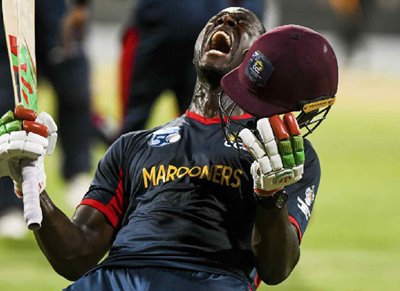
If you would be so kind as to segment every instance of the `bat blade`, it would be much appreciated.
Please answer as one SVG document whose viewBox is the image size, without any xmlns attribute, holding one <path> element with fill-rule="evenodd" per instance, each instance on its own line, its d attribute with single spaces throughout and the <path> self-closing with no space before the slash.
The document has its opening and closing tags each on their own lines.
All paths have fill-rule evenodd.
<svg viewBox="0 0 400 291">
<path fill-rule="evenodd" d="M 2 4 L 4 25 L 11 71 L 13 84 L 15 105 L 22 105 L 27 108 L 37 111 L 37 79 L 36 64 L 35 41 L 35 0 L 3 0 Z"/>
<path fill-rule="evenodd" d="M 35 40 L 35 0 L 18 0 L 19 26 L 19 50 L 18 54 L 19 68 L 19 102 L 25 107 L 37 111 L 37 80 L 36 63 Z"/>
</svg>

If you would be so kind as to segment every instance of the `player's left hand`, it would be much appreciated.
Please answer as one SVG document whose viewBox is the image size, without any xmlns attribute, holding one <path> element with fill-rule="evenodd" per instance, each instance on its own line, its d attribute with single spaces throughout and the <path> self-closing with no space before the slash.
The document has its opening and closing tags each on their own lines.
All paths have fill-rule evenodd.
<svg viewBox="0 0 400 291">
<path fill-rule="evenodd" d="M 45 187 L 46 176 L 44 172 L 44 168 L 43 163 L 45 155 L 50 155 L 54 150 L 57 139 L 57 127 L 51 116 L 45 112 L 43 112 L 36 116 L 35 112 L 25 109 L 21 107 L 17 107 L 14 113 L 11 111 L 7 112 L 0 120 L 0 177 L 5 176 L 9 176 L 13 179 L 17 196 L 22 195 L 22 168 L 25 164 L 33 163 L 37 169 L 37 173 L 39 184 L 40 193 Z"/>
<path fill-rule="evenodd" d="M 277 191 L 300 180 L 303 174 L 305 157 L 303 139 L 295 117 L 292 113 L 284 114 L 283 121 L 278 114 L 270 118 L 263 118 L 257 121 L 257 130 L 255 134 L 247 128 L 242 130 L 239 135 L 242 140 L 245 147 L 255 159 L 251 167 L 251 171 L 254 181 L 254 190 L 257 195 L 266 197 L 272 195 Z"/>
</svg>

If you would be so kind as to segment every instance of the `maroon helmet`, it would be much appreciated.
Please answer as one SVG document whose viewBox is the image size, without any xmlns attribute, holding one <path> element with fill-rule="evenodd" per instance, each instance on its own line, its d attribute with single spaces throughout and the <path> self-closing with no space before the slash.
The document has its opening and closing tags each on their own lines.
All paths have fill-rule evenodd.
<svg viewBox="0 0 400 291">
<path fill-rule="evenodd" d="M 300 126 L 308 126 L 313 118 L 321 113 L 322 107 L 325 113 L 322 119 L 324 119 L 330 107 L 334 102 L 338 84 L 338 66 L 336 56 L 329 42 L 319 33 L 311 29 L 297 25 L 284 25 L 271 30 L 260 36 L 251 47 L 241 65 L 223 77 L 221 85 L 227 95 L 238 105 L 249 113 L 257 117 L 268 117 L 279 114 L 295 111 L 301 111 L 298 120 Z"/>
</svg>

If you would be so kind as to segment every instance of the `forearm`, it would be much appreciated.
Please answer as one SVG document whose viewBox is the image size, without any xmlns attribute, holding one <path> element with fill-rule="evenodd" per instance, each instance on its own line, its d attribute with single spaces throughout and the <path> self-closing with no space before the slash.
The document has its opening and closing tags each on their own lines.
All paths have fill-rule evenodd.
<svg viewBox="0 0 400 291">
<path fill-rule="evenodd" d="M 56 207 L 45 191 L 41 195 L 41 205 L 43 216 L 42 228 L 34 232 L 36 240 L 40 248 L 56 272 L 68 279 L 74 280 L 82 275 L 97 263 L 97 258 L 93 258 L 91 253 L 90 238 L 89 232 L 84 230 L 73 222 L 60 210 Z"/>
<path fill-rule="evenodd" d="M 260 277 L 266 284 L 274 285 L 279 283 L 286 279 L 294 268 L 298 261 L 300 256 L 299 242 L 295 228 L 291 224 L 288 218 L 288 214 L 286 206 L 281 209 L 267 209 L 257 206 L 255 225 L 253 229 L 252 242 L 253 249 L 256 259 L 257 270 Z"/>
</svg>

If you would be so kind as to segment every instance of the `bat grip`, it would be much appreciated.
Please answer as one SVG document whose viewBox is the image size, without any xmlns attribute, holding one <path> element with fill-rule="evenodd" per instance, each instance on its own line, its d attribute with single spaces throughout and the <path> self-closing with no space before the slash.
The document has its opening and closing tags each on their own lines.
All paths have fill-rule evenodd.
<svg viewBox="0 0 400 291">
<path fill-rule="evenodd" d="M 32 161 L 24 160 L 22 163 L 22 176 L 23 180 L 22 185 L 23 198 L 24 210 L 24 218 L 30 230 L 38 230 L 41 226 L 42 218 L 42 212 L 40 207 L 39 190 L 37 178 L 37 170 L 33 164 L 32 166 Z"/>
</svg>

